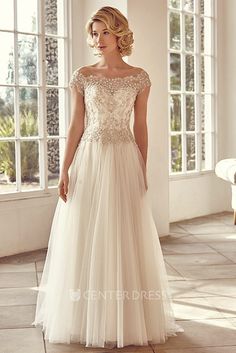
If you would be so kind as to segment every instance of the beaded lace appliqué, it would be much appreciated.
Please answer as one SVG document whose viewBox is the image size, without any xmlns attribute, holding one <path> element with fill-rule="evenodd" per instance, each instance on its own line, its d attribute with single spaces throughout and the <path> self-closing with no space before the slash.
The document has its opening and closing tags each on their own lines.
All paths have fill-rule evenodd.
<svg viewBox="0 0 236 353">
<path fill-rule="evenodd" d="M 135 142 L 134 137 L 130 129 L 130 118 L 136 97 L 139 93 L 143 91 L 146 86 L 151 86 L 151 82 L 146 71 L 143 70 L 136 74 L 123 77 L 118 77 L 110 78 L 103 76 L 92 75 L 84 76 L 78 68 L 73 74 L 69 86 L 72 87 L 76 87 L 79 93 L 84 96 L 85 112 L 85 129 L 80 141 L 88 142 L 99 141 L 102 143 L 112 143 Z"/>
</svg>

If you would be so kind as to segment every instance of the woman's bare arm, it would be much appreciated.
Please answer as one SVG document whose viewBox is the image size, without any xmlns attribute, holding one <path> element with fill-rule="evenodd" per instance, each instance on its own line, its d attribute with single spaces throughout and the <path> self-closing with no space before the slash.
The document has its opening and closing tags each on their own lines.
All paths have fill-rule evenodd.
<svg viewBox="0 0 236 353">
<path fill-rule="evenodd" d="M 84 117 L 85 113 L 84 100 L 82 95 L 77 91 L 76 87 L 71 88 L 72 109 L 71 120 L 67 135 L 66 145 L 64 158 L 62 166 L 62 172 L 67 172 L 72 162 L 76 149 L 84 130 Z"/>
<path fill-rule="evenodd" d="M 82 95 L 78 91 L 76 87 L 71 88 L 72 109 L 71 120 L 70 125 L 68 130 L 66 144 L 64 157 L 62 166 L 60 176 L 58 187 L 58 193 L 61 198 L 65 203 L 67 201 L 67 197 L 69 181 L 68 170 L 71 164 L 77 147 L 84 130 L 84 120 L 85 112 L 84 99 Z"/>
</svg>

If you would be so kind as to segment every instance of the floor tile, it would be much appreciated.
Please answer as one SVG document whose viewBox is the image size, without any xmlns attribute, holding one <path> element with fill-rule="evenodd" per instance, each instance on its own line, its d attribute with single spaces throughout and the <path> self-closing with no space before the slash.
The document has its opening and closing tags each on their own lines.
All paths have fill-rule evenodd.
<svg viewBox="0 0 236 353">
<path fill-rule="evenodd" d="M 195 281 L 190 281 L 182 280 L 184 281 L 177 280 L 179 281 L 171 281 L 169 282 L 171 294 L 173 298 L 182 298 L 201 297 L 207 296 L 207 294 L 197 293 L 196 288 Z"/>
<path fill-rule="evenodd" d="M 213 297 L 208 297 L 207 300 L 211 305 L 219 310 L 225 318 L 229 317 L 233 317 L 236 318 L 236 298 L 234 297 L 215 297 L 211 296 Z"/>
<path fill-rule="evenodd" d="M 235 353 L 236 351 L 236 346 L 221 346 L 219 347 L 211 347 L 193 348 L 175 349 L 158 349 L 158 353 Z"/>
<path fill-rule="evenodd" d="M 209 224 L 203 225 L 205 224 L 192 225 L 194 224 L 190 225 L 185 224 L 181 226 L 189 233 L 192 234 L 207 234 L 214 233 L 214 234 L 221 233 L 235 233 L 236 231 L 236 227 L 232 225 L 232 226 L 224 224 L 219 224 L 215 225 L 213 224 Z"/>
<path fill-rule="evenodd" d="M 221 254 L 232 261 L 232 262 L 236 263 L 236 251 L 220 251 Z"/>
<path fill-rule="evenodd" d="M 174 281 L 170 281 L 169 283 L 172 295 L 175 298 L 184 298 L 199 297 L 220 296 L 228 298 L 236 297 L 236 279 L 215 279 L 205 280 L 194 280 Z"/>
<path fill-rule="evenodd" d="M 32 263 L 28 263 L 24 264 L 25 263 L 19 264 L 1 264 L 0 262 L 0 273 L 17 272 L 22 272 L 20 273 L 29 272 L 35 272 L 36 268 L 35 269 L 35 264 L 33 261 Z"/>
<path fill-rule="evenodd" d="M 178 268 L 179 265 L 202 265 L 223 264 L 228 264 L 232 263 L 232 261 L 224 256 L 220 254 L 214 253 L 204 253 L 202 254 L 188 254 L 182 255 L 166 254 L 165 257 L 165 261 L 169 264 L 173 266 L 174 268 Z"/>
<path fill-rule="evenodd" d="M 200 280 L 190 281 L 189 282 L 193 284 L 195 286 L 196 296 L 200 295 L 201 297 L 202 295 L 209 296 L 223 296 L 227 298 L 228 297 L 236 297 L 236 279 L 221 278 L 221 279 Z"/>
<path fill-rule="evenodd" d="M 184 254 L 203 253 L 215 253 L 217 252 L 206 244 L 201 244 L 197 243 L 191 244 L 192 243 L 188 244 L 162 244 L 162 249 L 164 254 Z"/>
<path fill-rule="evenodd" d="M 203 243 L 207 243 L 224 242 L 231 242 L 229 243 L 235 242 L 236 244 L 236 234 L 232 233 L 220 233 L 216 234 L 212 233 L 214 234 L 195 234 L 194 236 L 199 242 Z"/>
<path fill-rule="evenodd" d="M 176 233 L 182 235 L 180 234 L 185 234 L 188 232 L 183 228 L 182 228 L 179 222 L 177 223 L 171 223 L 169 228 L 170 232 Z"/>
<path fill-rule="evenodd" d="M 37 284 L 36 272 L 9 272 L 7 273 L 0 273 L 0 288 L 21 287 L 19 288 L 25 287 L 36 286 Z"/>
<path fill-rule="evenodd" d="M 33 322 L 35 313 L 35 305 L 28 305 L 22 306 L 18 305 L 16 306 L 0 306 L 0 329 L 7 328 L 17 328 L 21 327 L 23 328 L 28 327 L 32 327 L 31 324 Z"/>
<path fill-rule="evenodd" d="M 213 304 L 210 303 L 207 299 L 208 298 L 184 298 L 180 299 L 174 299 L 173 303 L 173 307 L 175 316 L 178 320 L 189 320 L 218 318 L 222 318 L 224 317 L 221 312 L 216 309 Z"/>
<path fill-rule="evenodd" d="M 3 289 L 0 289 L 0 306 L 21 305 L 31 305 L 36 304 L 37 293 L 38 293 L 35 289 L 31 288 L 7 288 Z"/>
<path fill-rule="evenodd" d="M 25 329 L 20 328 L 16 329 L 0 329 L 0 340 L 1 344 L 0 349 L 0 353 L 45 353 L 42 332 L 37 328 L 27 328 Z"/>
<path fill-rule="evenodd" d="M 208 242 L 208 244 L 209 246 L 217 251 L 221 252 L 222 251 L 232 251 L 232 249 L 236 249 L 236 243 L 235 241 L 231 242 L 233 241 L 227 241 L 229 242 L 223 241 L 225 242 Z"/>
<path fill-rule="evenodd" d="M 236 264 L 228 264 L 226 265 L 193 265 L 183 266 L 179 265 L 178 267 L 178 271 L 186 280 L 193 279 L 217 279 L 236 278 Z"/>
<path fill-rule="evenodd" d="M 185 348 L 203 347 L 207 346 L 216 347 L 222 346 L 222 341 L 225 346 L 236 346 L 236 327 L 226 319 L 207 319 L 209 320 L 179 321 L 177 322 L 183 327 L 185 331 L 181 333 L 178 333 L 176 337 L 171 337 L 162 345 L 152 345 L 155 351 L 159 353 L 159 349 L 170 348 L 174 349 Z"/>
<path fill-rule="evenodd" d="M 176 280 L 174 281 L 178 280 L 182 280 L 184 279 L 182 275 L 180 274 L 168 264 L 166 262 L 165 266 L 167 271 L 168 279 L 169 281 Z"/>
<path fill-rule="evenodd" d="M 175 244 L 175 243 L 179 244 L 186 243 L 198 243 L 199 241 L 195 236 L 191 235 L 180 235 L 182 236 L 177 235 L 174 233 L 169 233 L 169 235 L 160 238 L 160 239 L 161 244 L 167 244 L 171 243 Z"/>
</svg>

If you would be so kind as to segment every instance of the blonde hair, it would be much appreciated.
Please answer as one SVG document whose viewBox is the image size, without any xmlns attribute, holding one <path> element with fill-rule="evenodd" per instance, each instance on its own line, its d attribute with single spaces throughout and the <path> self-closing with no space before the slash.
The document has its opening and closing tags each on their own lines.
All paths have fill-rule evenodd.
<svg viewBox="0 0 236 353">
<path fill-rule="evenodd" d="M 88 34 L 87 41 L 88 45 L 92 48 L 95 48 L 92 39 L 92 26 L 95 21 L 102 21 L 110 32 L 118 37 L 117 42 L 118 48 L 122 57 L 127 56 L 131 54 L 133 49 L 132 45 L 134 41 L 133 36 L 133 32 L 129 29 L 128 20 L 118 9 L 113 7 L 105 6 L 96 11 L 91 17 L 87 23 L 85 28 Z"/>
</svg>

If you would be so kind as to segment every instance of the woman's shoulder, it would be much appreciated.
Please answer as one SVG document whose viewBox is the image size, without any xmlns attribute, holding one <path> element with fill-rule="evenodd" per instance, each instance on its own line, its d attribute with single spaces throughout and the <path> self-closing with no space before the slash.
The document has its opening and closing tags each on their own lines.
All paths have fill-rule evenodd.
<svg viewBox="0 0 236 353">
<path fill-rule="evenodd" d="M 101 73 L 98 67 L 97 68 L 97 64 L 92 64 L 94 65 L 90 65 L 82 66 L 78 67 L 73 73 L 73 75 L 80 75 L 85 77 L 91 75 L 98 74 L 96 73 Z M 131 66 L 132 65 L 127 65 L 125 68 L 120 70 L 120 72 L 121 76 L 132 75 L 140 74 L 142 73 L 148 75 L 147 71 L 141 67 Z"/>
</svg>

